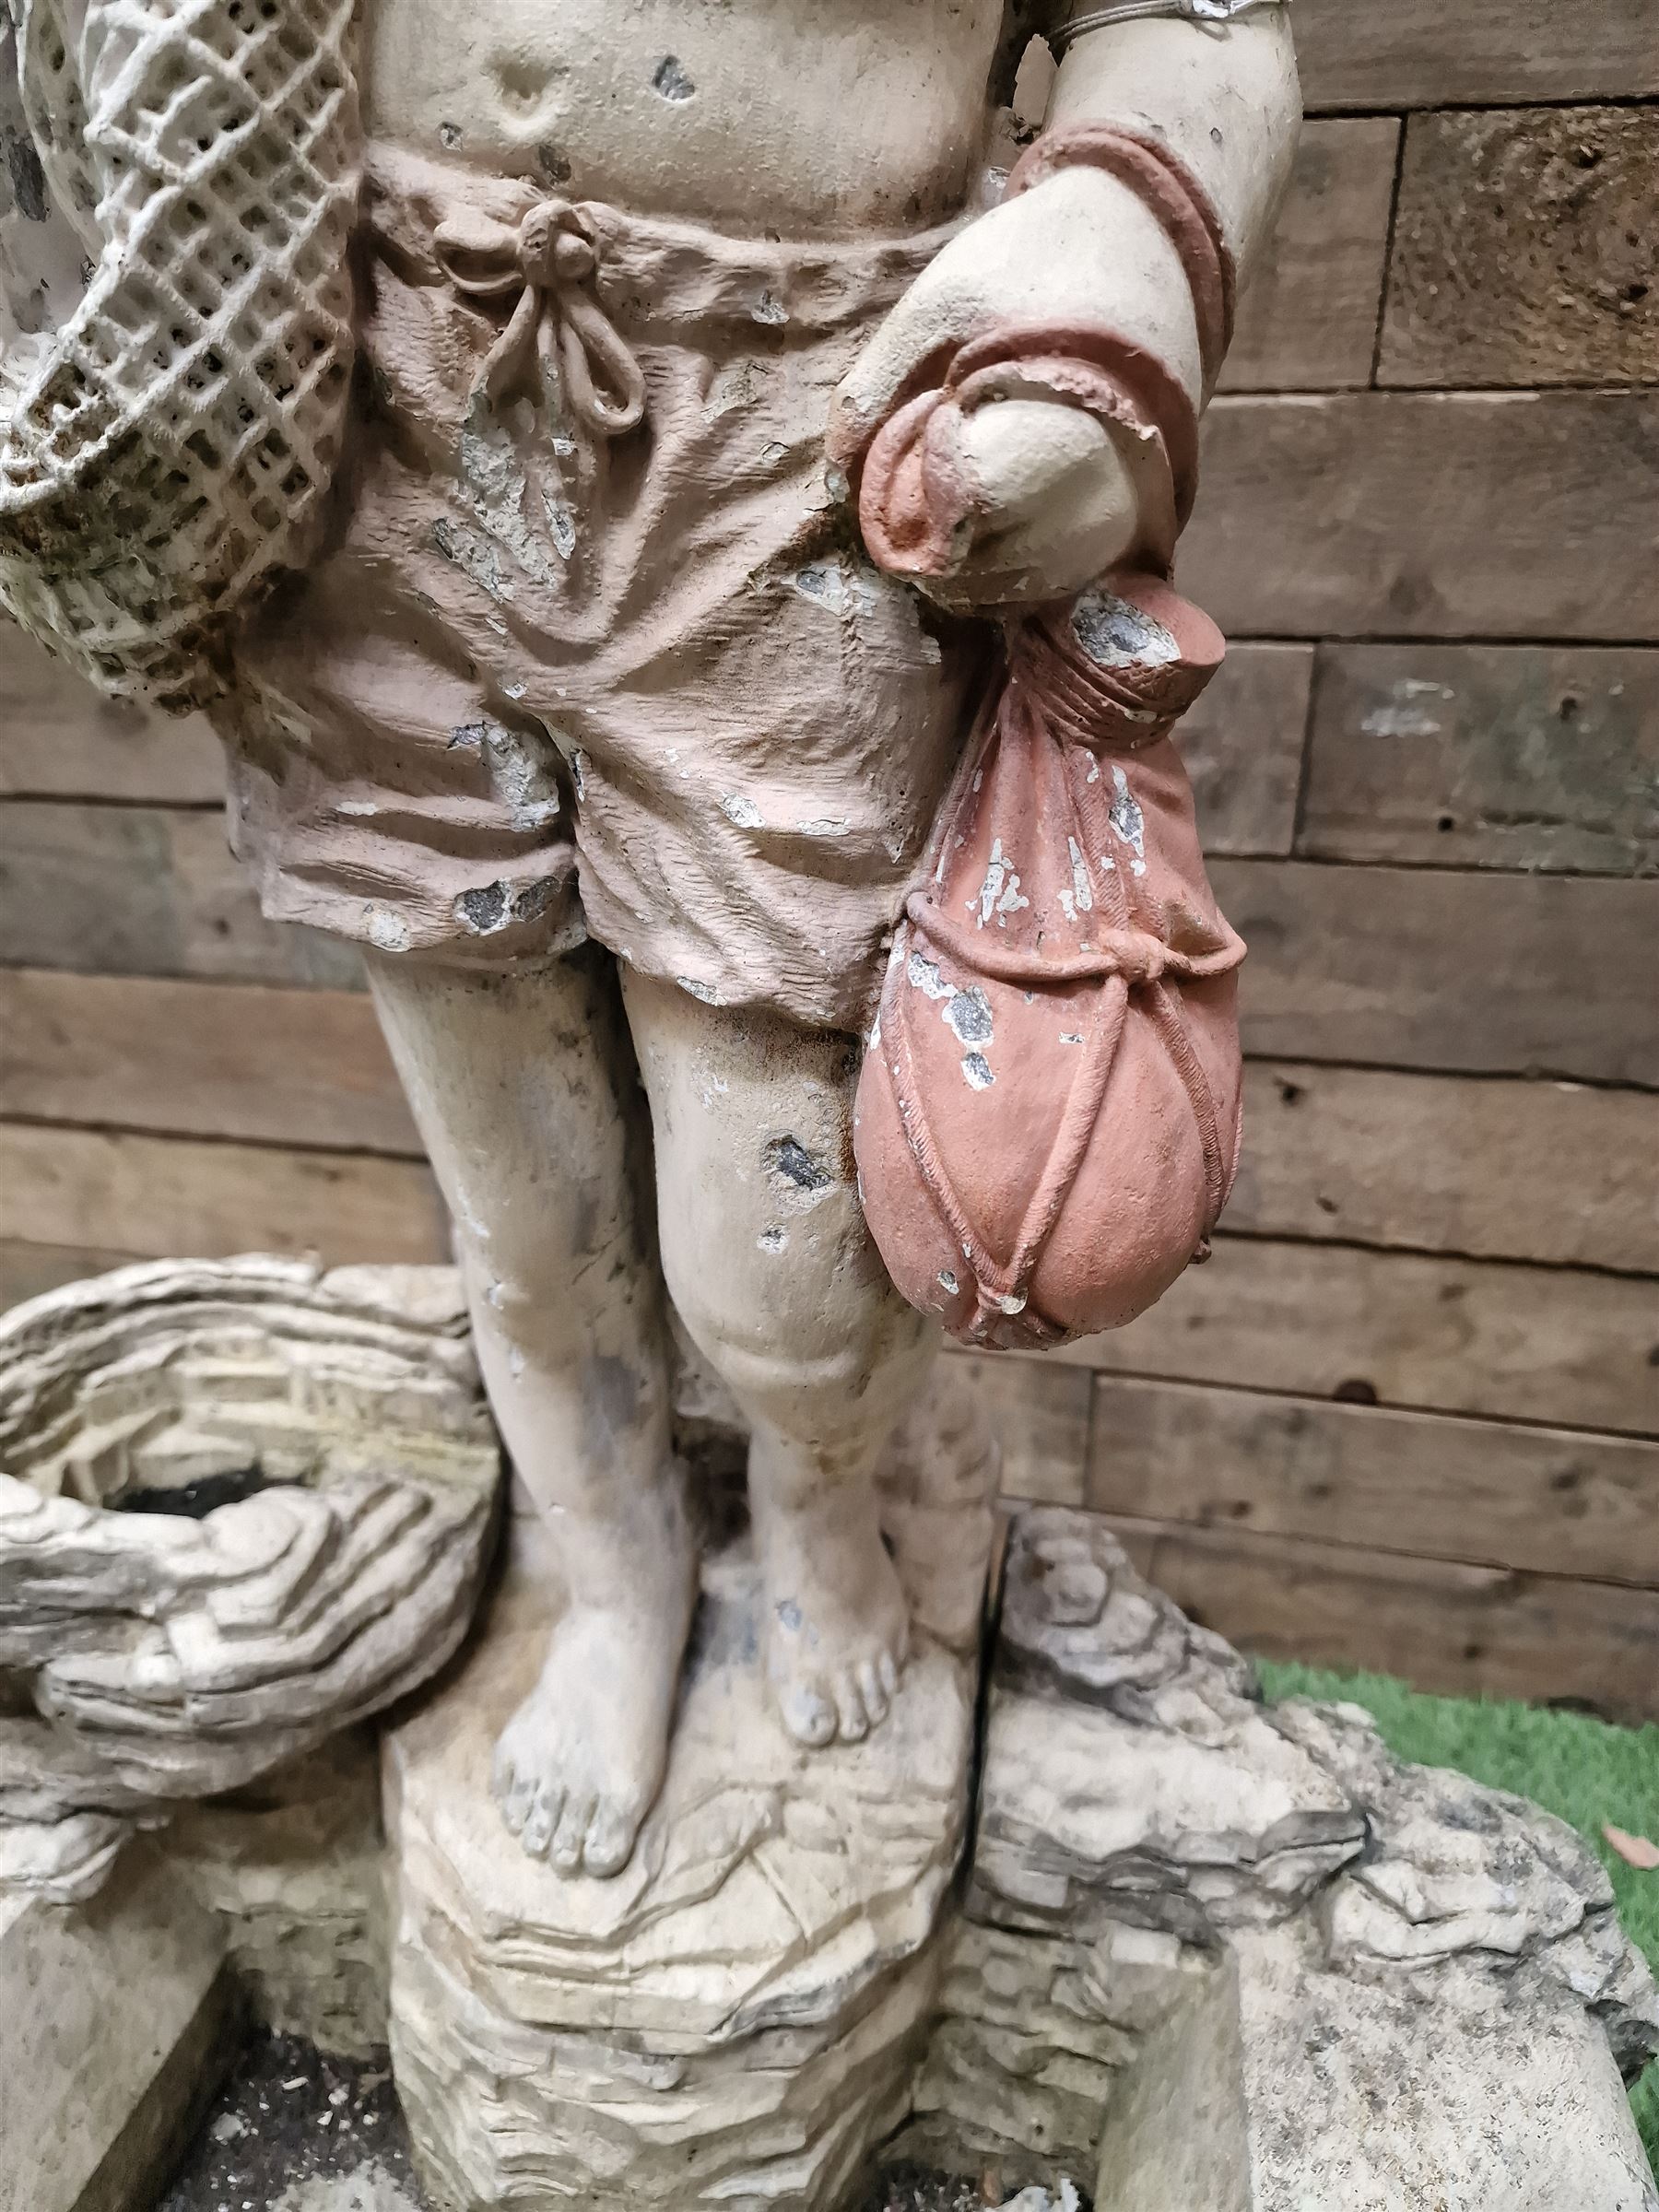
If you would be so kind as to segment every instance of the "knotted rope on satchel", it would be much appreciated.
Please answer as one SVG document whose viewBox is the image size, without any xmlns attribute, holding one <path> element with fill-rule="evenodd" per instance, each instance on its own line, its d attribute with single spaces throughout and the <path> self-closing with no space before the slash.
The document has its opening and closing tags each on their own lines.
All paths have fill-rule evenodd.
<svg viewBox="0 0 1659 2212">
<path fill-rule="evenodd" d="M 1204 870 L 1188 784 L 1170 732 L 1223 658 L 1219 631 L 1165 581 L 1196 489 L 1198 399 L 1150 349 L 1104 323 L 982 328 L 866 442 L 860 431 L 831 449 L 854 483 L 865 545 L 884 570 L 922 581 L 949 578 L 971 550 L 984 504 L 964 429 L 975 410 L 1006 400 L 1044 400 L 1089 413 L 1106 428 L 1135 487 L 1138 530 L 1132 570 L 1006 626 L 1004 658 L 901 917 L 861 1075 L 854 1140 L 866 1220 L 897 1288 L 963 1342 L 1003 1348 L 1038 1349 L 1131 1321 L 1206 1249 L 1237 1166 L 1242 1094 L 1234 979 L 1245 947 L 1219 913 Z M 1173 245 L 1192 292 L 1206 391 L 1218 374 L 1231 330 L 1235 273 L 1218 215 L 1198 180 L 1162 141 L 1105 123 L 1049 133 L 1015 166 L 1008 190 L 1016 197 L 1071 165 L 1097 166 L 1135 192 Z"/>
<path fill-rule="evenodd" d="M 340 456 L 354 348 L 350 251 L 361 158 L 349 0 L 25 0 L 19 29 L 20 77 L 26 112 L 53 191 L 97 264 L 85 300 L 0 419 L 0 605 L 105 690 L 183 708 L 222 688 L 224 643 L 234 612 L 267 572 L 305 559 Z"/>
<path fill-rule="evenodd" d="M 534 388 L 535 368 L 559 376 L 566 404 L 594 436 L 614 440 L 637 427 L 645 415 L 645 382 L 640 365 L 591 289 L 599 266 L 598 233 L 582 211 L 563 199 L 539 200 L 515 225 L 474 212 L 441 222 L 433 237 L 440 264 L 459 292 L 480 301 L 515 300 L 508 323 L 486 358 L 480 383 L 492 403 Z"/>
<path fill-rule="evenodd" d="M 1116 577 L 1076 603 L 1009 625 L 1006 668 L 935 827 L 929 872 L 907 900 L 860 1086 L 856 1145 L 867 1220 L 900 1288 L 966 1343 L 1035 1350 L 1133 1318 L 1204 1248 L 1233 1180 L 1241 1120 L 1231 981 L 1245 949 L 1214 906 L 1197 853 L 1189 790 L 1169 737 L 1175 720 L 1219 665 L 1221 643 L 1214 626 L 1154 577 Z"/>
</svg>

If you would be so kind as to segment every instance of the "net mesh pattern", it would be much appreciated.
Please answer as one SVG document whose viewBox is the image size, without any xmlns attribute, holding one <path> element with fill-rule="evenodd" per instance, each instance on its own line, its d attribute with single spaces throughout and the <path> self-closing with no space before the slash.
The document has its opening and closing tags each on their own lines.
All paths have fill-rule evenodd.
<svg viewBox="0 0 1659 2212">
<path fill-rule="evenodd" d="M 86 299 L 0 424 L 0 604 L 105 689 L 183 706 L 218 689 L 228 618 L 263 573 L 302 559 L 339 459 L 353 350 L 349 249 L 361 160 L 348 0 L 88 0 L 84 24 L 70 23 L 67 0 L 29 0 L 22 25 L 21 66 L 26 112 L 71 218 L 99 238 L 100 253 Z"/>
</svg>

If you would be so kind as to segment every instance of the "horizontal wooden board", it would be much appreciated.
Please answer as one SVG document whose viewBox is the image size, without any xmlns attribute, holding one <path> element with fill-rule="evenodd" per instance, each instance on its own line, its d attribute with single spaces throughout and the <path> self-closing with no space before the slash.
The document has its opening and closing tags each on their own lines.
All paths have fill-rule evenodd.
<svg viewBox="0 0 1659 2212">
<path fill-rule="evenodd" d="M 1066 1347 L 1066 1361 L 1116 1373 L 1659 1436 L 1659 1285 L 1650 1279 L 1221 1234 L 1207 1265 L 1191 1267 L 1156 1306 L 1126 1327 Z"/>
<path fill-rule="evenodd" d="M 1082 1504 L 1091 1411 L 1091 1378 L 1083 1371 L 1029 1359 L 951 1354 L 949 1371 L 956 1386 L 968 1388 L 979 1402 L 1002 1447 L 1002 1491 L 1008 1496 L 1055 1503 Z"/>
<path fill-rule="evenodd" d="M 1394 386 L 1535 386 L 1659 382 L 1659 287 L 1653 276 L 1653 212 L 1659 200 L 1659 107 L 1579 107 L 1413 115 L 1406 132 L 1378 382 Z"/>
<path fill-rule="evenodd" d="M 1659 1718 L 1659 1594 L 1616 1584 L 1410 1559 L 1397 1553 L 1227 1529 L 1206 1530 L 1159 1521 L 1113 1522 L 1139 1568 L 1193 1617 L 1259 1656 L 1393 1673 L 1430 1691 L 1578 1703 L 1618 1718 Z"/>
<path fill-rule="evenodd" d="M 1294 390 L 1365 386 L 1371 378 L 1381 313 L 1391 206 L 1402 124 L 1395 116 L 1313 121 L 1303 126 L 1292 180 L 1265 260 L 1241 300 L 1233 342 L 1220 383 L 1223 390 Z"/>
<path fill-rule="evenodd" d="M 1659 391 L 1600 393 L 1486 394 L 1363 393 L 1217 399 L 1206 418 L 1203 490 L 1182 547 L 1182 586 L 1232 635 L 1554 639 L 1644 642 L 1659 639 Z"/>
<path fill-rule="evenodd" d="M 1178 745 L 1194 787 L 1200 834 L 1206 852 L 1247 855 L 1289 855 L 1293 841 L 1314 653 L 1310 645 L 1244 643 L 1230 648 L 1217 676 L 1179 724 Z"/>
<path fill-rule="evenodd" d="M 1210 871 L 1221 906 L 1251 948 L 1240 986 L 1245 1050 L 1259 1054 L 1453 1071 L 1550 1075 L 1593 1081 L 1659 1085 L 1659 997 L 1652 955 L 1659 930 L 1659 883 L 1606 878 L 1465 873 L 1219 858 Z"/>
<path fill-rule="evenodd" d="M 0 1122 L 0 1247 L 8 1242 L 150 1256 L 221 1256 L 243 1251 L 315 1252 L 327 1262 L 423 1262 L 449 1257 L 445 1218 L 427 1168 L 419 1162 Z"/>
<path fill-rule="evenodd" d="M 0 618 L 0 794 L 208 805 L 221 799 L 225 782 L 219 746 L 203 716 L 180 720 L 105 699 L 9 620 Z"/>
<path fill-rule="evenodd" d="M 1102 1376 L 1097 1382 L 1086 1502 L 1110 1513 L 1360 1545 L 1412 1556 L 1659 1587 L 1659 1442 L 1203 1385 Z"/>
<path fill-rule="evenodd" d="M 7 1241 L 0 1241 L 0 1312 L 61 1286 L 93 1277 L 126 1264 L 134 1255 L 100 1249 Z"/>
<path fill-rule="evenodd" d="M 265 921 L 249 877 L 227 850 L 223 822 L 217 811 L 13 800 L 0 802 L 0 959 L 12 964 L 124 974 L 184 975 L 360 987 L 360 962 L 355 947 L 305 929 Z"/>
<path fill-rule="evenodd" d="M 1659 1173 L 1655 1168 L 1656 1104 L 1650 1094 L 1542 1081 L 1474 1079 L 1270 1060 L 1246 1068 L 1245 1135 L 1239 1173 L 1223 1221 L 1229 1230 L 1488 1257 L 1659 1274 Z"/>
<path fill-rule="evenodd" d="M 1438 645 L 1333 645 L 1319 652 L 1306 779 L 1296 850 L 1306 857 L 1628 875 L 1659 873 L 1659 651 L 1641 647 Z"/>
<path fill-rule="evenodd" d="M 1635 99 L 1659 92 L 1659 40 L 1655 35 L 1651 0 L 1297 0 L 1291 14 L 1306 102 L 1310 109 L 1382 109 L 1608 98 Z"/>
<path fill-rule="evenodd" d="M 420 1148 L 367 994 L 0 969 L 0 1116 L 265 1142 L 418 1155 Z"/>
</svg>

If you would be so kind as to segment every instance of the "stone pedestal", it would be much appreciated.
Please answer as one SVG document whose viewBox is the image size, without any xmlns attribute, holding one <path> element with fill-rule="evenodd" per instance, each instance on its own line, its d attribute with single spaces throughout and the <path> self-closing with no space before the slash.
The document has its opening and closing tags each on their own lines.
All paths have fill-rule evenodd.
<svg viewBox="0 0 1659 2212">
<path fill-rule="evenodd" d="M 566 1881 L 519 1852 L 488 1798 L 493 1735 L 533 1678 L 546 1633 L 533 1580 L 510 1590 L 462 1676 L 390 1740 L 389 1820 L 401 1884 L 392 1983 L 394 2065 L 435 2202 L 450 2212 L 523 2205 L 829 2207 L 847 2204 L 873 2149 L 1018 2184 L 1080 2183 L 1105 2212 L 1659 2212 L 1621 2085 L 1659 2045 L 1659 1992 L 1618 1927 L 1606 1875 L 1575 1833 L 1523 1801 L 1394 1759 L 1357 1708 L 1260 1701 L 1247 1663 L 1141 1581 L 1102 1523 L 1082 1512 L 1032 1507 L 1013 1519 L 984 1714 L 972 1856 L 958 1889 L 976 1670 L 962 1650 L 924 1630 L 892 1719 L 867 1744 L 809 1757 L 782 1735 L 762 1694 L 752 1571 L 739 1547 L 712 1564 L 665 1793 L 632 1867 L 618 1882 Z M 929 1516 L 912 1485 L 907 1567 L 957 1554 L 955 1618 L 963 1620 L 961 1520 Z"/>
<path fill-rule="evenodd" d="M 913 1607 L 913 1653 L 891 1715 L 866 1742 L 806 1753 L 784 1734 L 765 1690 L 756 1575 L 742 1537 L 708 1559 L 665 1788 L 629 1867 L 616 1879 L 567 1878 L 525 1853 L 502 1823 L 488 1789 L 493 1742 L 535 1678 L 547 1642 L 551 1572 L 536 1567 L 533 1525 L 519 1524 L 515 1566 L 460 1676 L 387 1740 L 387 1824 L 396 1865 L 391 2030 L 396 2078 L 429 2194 L 443 2207 L 578 2204 L 587 2212 L 649 2206 L 818 2212 L 845 2201 L 873 2149 L 900 2124 L 936 2005 L 943 1917 L 966 1835 L 989 1524 L 984 1453 L 941 1416 L 924 1450 L 897 1455 L 887 1521 Z"/>
<path fill-rule="evenodd" d="M 235 2053 L 236 1991 L 225 1963 L 225 1939 L 217 1919 L 195 1903 L 147 1845 L 131 1853 L 97 1898 L 70 1908 L 17 1891 L 0 1894 L 0 2212 L 135 2212 L 151 2206 Z"/>
</svg>

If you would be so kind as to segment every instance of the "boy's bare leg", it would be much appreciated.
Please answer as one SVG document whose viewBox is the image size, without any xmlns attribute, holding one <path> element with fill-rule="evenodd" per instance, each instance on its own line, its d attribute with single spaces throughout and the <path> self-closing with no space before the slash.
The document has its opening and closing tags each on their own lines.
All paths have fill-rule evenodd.
<svg viewBox="0 0 1659 2212">
<path fill-rule="evenodd" d="M 627 1135 L 634 1075 L 609 963 L 590 952 L 531 975 L 494 977 L 371 956 L 370 979 L 394 1057 L 452 1214 L 488 1397 L 517 1471 L 555 1538 L 569 1593 L 536 1688 L 502 1732 L 495 1781 L 505 1818 L 529 1850 L 569 1872 L 613 1873 L 625 1864 L 663 1776 L 673 1703 L 695 1594 L 695 1560 L 671 1438 L 661 1287 L 635 1204 Z"/>
<path fill-rule="evenodd" d="M 749 1494 L 765 1592 L 769 1667 L 785 1725 L 805 1745 L 860 1737 L 886 1715 L 906 1653 L 909 1621 L 896 1573 L 881 1539 L 873 1475 L 883 1444 L 919 1388 L 937 1335 L 894 1291 L 862 1218 L 852 1156 L 852 1110 L 859 1048 L 848 1036 L 807 1030 L 773 1015 L 711 1008 L 675 987 L 624 971 L 625 1004 L 652 1109 L 657 1167 L 659 1230 L 666 1284 L 683 1322 L 752 1423 Z"/>
</svg>

